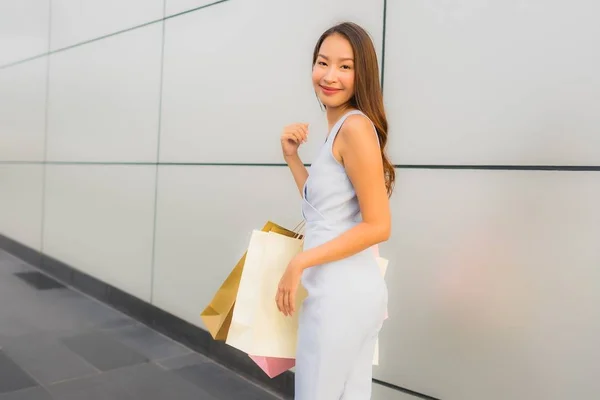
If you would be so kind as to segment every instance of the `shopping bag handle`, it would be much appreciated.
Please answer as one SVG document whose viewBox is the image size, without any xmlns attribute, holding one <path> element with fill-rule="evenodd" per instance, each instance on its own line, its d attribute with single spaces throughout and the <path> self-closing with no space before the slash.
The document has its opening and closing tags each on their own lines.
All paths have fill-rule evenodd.
<svg viewBox="0 0 600 400">
<path fill-rule="evenodd" d="M 303 218 L 301 221 L 301 222 L 296 225 L 292 230 L 295 234 L 294 238 L 298 238 L 303 235 L 306 222 Z"/>
</svg>

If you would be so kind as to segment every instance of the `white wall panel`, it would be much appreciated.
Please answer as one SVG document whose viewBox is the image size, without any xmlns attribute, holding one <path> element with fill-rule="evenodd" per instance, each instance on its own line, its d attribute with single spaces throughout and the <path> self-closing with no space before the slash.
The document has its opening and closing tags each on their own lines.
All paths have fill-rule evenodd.
<svg viewBox="0 0 600 400">
<path fill-rule="evenodd" d="M 163 17 L 163 0 L 104 0 L 100 1 L 94 0 L 52 0 L 51 49 L 56 49 L 65 47 L 137 26 Z"/>
<path fill-rule="evenodd" d="M 199 314 L 210 301 L 217 290 L 246 250 L 252 230 L 261 228 L 269 219 L 291 229 L 302 220 L 300 209 L 300 196 L 287 169 L 275 167 L 203 167 L 162 166 L 159 171 L 153 302 L 157 306 L 186 320 L 203 327 Z"/>
<path fill-rule="evenodd" d="M 220 3 L 220 0 L 166 0 L 165 11 L 166 16 L 168 16 L 200 7 L 210 5 L 216 3 Z M 225 1 L 231 1 L 227 0 Z"/>
<path fill-rule="evenodd" d="M 390 145 L 394 162 L 405 164 L 505 164 L 598 165 L 600 157 L 599 113 L 600 93 L 600 27 L 596 17 L 600 11 L 600 3 L 588 0 L 498 1 L 463 0 L 456 2 L 433 0 L 417 1 L 388 1 L 385 72 L 385 95 L 391 130 Z"/>
<path fill-rule="evenodd" d="M 289 2 L 277 0 L 230 1 L 177 17 L 166 21 L 161 140 L 160 160 L 164 161 L 237 162 L 281 162 L 279 135 L 285 125 L 296 122 L 315 123 L 318 128 L 324 128 L 324 116 L 319 108 L 311 83 L 311 67 L 313 47 L 321 33 L 333 24 L 349 19 L 356 21 L 370 31 L 379 50 L 382 42 L 382 2 L 368 2 L 351 0 Z M 322 130 L 315 130 L 313 142 L 318 143 L 325 134 Z"/>
<path fill-rule="evenodd" d="M 28 165 L 24 164 L 14 165 L 5 164 L 0 166 L 0 233 L 32 248 L 39 251 L 41 244 L 42 194 L 43 165 Z"/>
<path fill-rule="evenodd" d="M 0 66 L 25 59 L 34 56 L 47 52 L 48 48 L 48 31 L 50 4 L 50 0 L 20 0 L 16 1 L 8 0 L 0 1 Z"/>
<path fill-rule="evenodd" d="M 7 161 L 41 161 L 44 157 L 45 111 L 46 99 L 46 74 L 47 58 L 46 57 L 5 68 L 0 70 L 0 160 Z"/>
<path fill-rule="evenodd" d="M 156 161 L 159 110 L 161 41 L 162 29 L 159 23 L 81 46 L 53 54 L 50 58 L 50 78 L 48 124 L 48 159 L 63 161 Z"/>
<path fill-rule="evenodd" d="M 150 299 L 151 266 L 154 216 L 155 166 L 96 165 L 47 165 L 44 240 L 44 252 L 49 255 L 109 284 L 119 288 L 146 301 Z"/>
<path fill-rule="evenodd" d="M 392 261 L 387 273 L 390 319 L 385 323 L 381 337 L 381 364 L 376 370 L 376 377 L 404 387 L 448 400 L 564 399 L 593 397 L 600 389 L 595 367 L 600 355 L 597 339 L 600 335 L 600 245 L 600 180 L 597 173 L 500 171 L 399 170 L 397 190 L 393 198 L 393 234 L 389 243 L 382 246 L 381 253 Z"/>
</svg>

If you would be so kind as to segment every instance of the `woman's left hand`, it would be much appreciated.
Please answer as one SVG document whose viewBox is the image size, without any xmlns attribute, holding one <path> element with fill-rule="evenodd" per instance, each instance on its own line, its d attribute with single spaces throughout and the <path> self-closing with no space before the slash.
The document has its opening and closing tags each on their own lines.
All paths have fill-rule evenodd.
<svg viewBox="0 0 600 400">
<path fill-rule="evenodd" d="M 300 282 L 303 269 L 298 261 L 298 257 L 295 257 L 288 266 L 279 283 L 276 298 L 276 303 L 279 310 L 281 312 L 286 316 L 291 316 L 295 312 L 296 296 Z"/>
</svg>

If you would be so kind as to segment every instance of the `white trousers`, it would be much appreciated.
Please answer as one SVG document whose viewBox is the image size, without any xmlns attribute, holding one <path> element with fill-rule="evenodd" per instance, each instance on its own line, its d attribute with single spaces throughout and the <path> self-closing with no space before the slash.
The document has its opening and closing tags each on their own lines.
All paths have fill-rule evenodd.
<svg viewBox="0 0 600 400">
<path fill-rule="evenodd" d="M 299 321 L 298 348 L 296 358 L 295 389 L 295 400 L 371 400 L 372 382 L 372 364 L 376 340 L 381 327 L 387 302 L 387 291 L 380 291 L 368 296 L 336 296 L 316 298 L 308 297 L 303 304 Z"/>
</svg>

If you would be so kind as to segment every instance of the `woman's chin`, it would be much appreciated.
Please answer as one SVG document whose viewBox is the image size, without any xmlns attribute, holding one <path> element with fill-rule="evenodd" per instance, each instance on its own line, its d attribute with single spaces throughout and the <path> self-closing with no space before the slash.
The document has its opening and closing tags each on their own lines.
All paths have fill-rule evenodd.
<svg viewBox="0 0 600 400">
<path fill-rule="evenodd" d="M 345 102 L 341 101 L 335 101 L 331 99 L 327 98 L 328 99 L 324 99 L 320 98 L 321 102 L 326 108 L 330 109 L 334 109 L 339 107 L 345 104 Z"/>
</svg>

